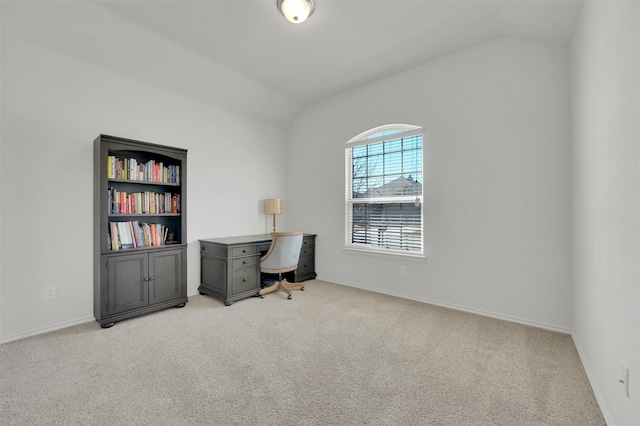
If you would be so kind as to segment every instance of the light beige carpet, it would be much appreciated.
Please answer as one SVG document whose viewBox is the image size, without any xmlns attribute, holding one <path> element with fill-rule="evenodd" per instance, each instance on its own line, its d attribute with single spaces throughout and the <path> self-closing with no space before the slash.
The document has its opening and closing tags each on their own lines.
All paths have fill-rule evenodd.
<svg viewBox="0 0 640 426">
<path fill-rule="evenodd" d="M 110 329 L 102 329 L 95 322 L 0 345 L 0 422 L 4 425 L 511 425 L 605 425 L 570 336 L 315 280 L 307 282 L 305 292 L 295 291 L 291 301 L 281 292 L 235 302 L 230 308 L 207 296 L 193 296 L 184 309 L 171 309 L 118 323 Z"/>
</svg>

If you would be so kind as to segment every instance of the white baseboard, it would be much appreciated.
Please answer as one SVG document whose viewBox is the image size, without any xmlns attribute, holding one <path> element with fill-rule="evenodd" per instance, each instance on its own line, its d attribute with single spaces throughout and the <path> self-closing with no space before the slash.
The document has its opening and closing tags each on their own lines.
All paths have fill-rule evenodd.
<svg viewBox="0 0 640 426">
<path fill-rule="evenodd" d="M 408 295 L 402 293 L 368 287 L 353 283 L 343 282 L 329 278 L 317 277 L 318 280 L 324 281 L 346 286 L 388 295 L 438 306 L 475 314 L 502 320 L 521 324 L 552 331 L 560 332 L 566 334 L 571 334 L 571 330 L 567 328 L 558 326 L 505 315 L 493 312 L 481 310 L 465 306 L 453 304 L 432 299 L 419 297 Z"/>
<path fill-rule="evenodd" d="M 417 297 L 401 293 L 366 287 L 355 283 L 341 282 L 335 279 L 320 277 L 316 279 L 337 284 L 360 289 L 416 301 L 480 315 L 549 330 L 560 332 L 567 334 L 572 334 L 570 330 L 565 328 L 543 323 L 532 321 L 491 312 L 453 304 L 432 299 Z M 1 338 L 0 344 L 5 343 L 48 332 L 93 321 L 96 320 L 92 317 L 86 317 L 49 326 Z M 196 291 L 188 293 L 188 296 L 194 296 L 200 293 Z M 578 346 L 574 336 L 574 343 Z"/>
<path fill-rule="evenodd" d="M 0 344 L 6 343 L 41 334 L 77 325 L 90 322 L 95 321 L 95 319 L 92 315 L 91 317 L 82 318 L 61 323 L 28 331 L 29 332 L 20 333 L 0 338 Z M 196 291 L 189 293 L 188 296 L 195 296 L 200 294 L 197 290 Z"/>
<path fill-rule="evenodd" d="M 17 340 L 53 331 L 77 325 L 94 321 L 96 319 L 92 316 L 64 322 L 49 326 L 40 328 L 26 332 L 12 335 L 0 338 L 0 344 L 2 344 Z"/>
<path fill-rule="evenodd" d="M 615 426 L 615 424 L 602 394 L 597 386 L 590 368 L 580 344 L 579 341 L 572 330 L 571 336 L 586 374 L 589 382 L 593 391 L 597 402 L 605 420 L 606 424 L 609 426 Z"/>
</svg>

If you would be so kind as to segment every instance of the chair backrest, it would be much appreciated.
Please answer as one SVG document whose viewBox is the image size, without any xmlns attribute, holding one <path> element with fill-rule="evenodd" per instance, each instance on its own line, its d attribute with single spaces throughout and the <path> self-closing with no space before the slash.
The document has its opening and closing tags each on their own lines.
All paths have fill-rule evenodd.
<svg viewBox="0 0 640 426">
<path fill-rule="evenodd" d="M 272 241 L 268 251 L 260 260 L 261 264 L 261 271 L 269 273 L 279 273 L 292 271 L 296 269 L 298 264 L 302 245 L 303 235 L 303 231 L 296 231 L 294 232 L 274 232 Z"/>
</svg>

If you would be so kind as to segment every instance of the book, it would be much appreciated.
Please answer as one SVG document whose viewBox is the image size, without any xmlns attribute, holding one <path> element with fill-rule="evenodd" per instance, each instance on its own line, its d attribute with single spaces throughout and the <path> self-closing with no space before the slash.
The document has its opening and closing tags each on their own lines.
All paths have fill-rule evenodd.
<svg viewBox="0 0 640 426">
<path fill-rule="evenodd" d="M 142 224 L 140 225 L 141 229 L 141 234 L 143 241 L 143 245 L 146 247 L 150 246 L 150 241 L 148 231 L 148 224 Z"/>
<path fill-rule="evenodd" d="M 150 224 L 151 244 L 152 246 L 156 246 L 158 245 L 157 234 L 156 224 Z"/>
<path fill-rule="evenodd" d="M 134 246 L 131 233 L 127 222 L 118 222 L 118 228 L 120 236 L 122 243 L 122 249 L 127 249 L 134 248 Z"/>
<path fill-rule="evenodd" d="M 111 180 L 114 176 L 115 164 L 115 157 L 113 156 L 108 156 L 107 159 L 107 178 Z"/>
<path fill-rule="evenodd" d="M 144 242 L 142 238 L 141 237 L 140 226 L 138 221 L 136 220 L 137 221 L 132 221 L 133 233 L 136 244 L 136 247 L 142 247 L 144 246 Z"/>
<path fill-rule="evenodd" d="M 129 233 L 130 234 L 133 247 L 131 248 L 135 248 L 138 247 L 135 237 L 133 225 L 133 222 L 131 221 L 127 222 L 126 221 L 127 229 L 127 230 Z"/>
<path fill-rule="evenodd" d="M 112 250 L 119 250 L 120 248 L 119 240 L 118 235 L 117 226 L 115 222 L 110 222 L 109 225 L 110 241 L 110 245 Z"/>
</svg>

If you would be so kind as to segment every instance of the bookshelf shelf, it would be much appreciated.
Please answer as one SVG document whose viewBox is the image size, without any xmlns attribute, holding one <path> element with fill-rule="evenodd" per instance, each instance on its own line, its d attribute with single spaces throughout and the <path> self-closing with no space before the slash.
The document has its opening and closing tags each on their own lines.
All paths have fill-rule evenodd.
<svg viewBox="0 0 640 426">
<path fill-rule="evenodd" d="M 181 185 L 179 184 L 170 183 L 152 182 L 139 181 L 123 180 L 119 180 L 109 179 L 108 182 L 116 184 L 121 183 L 126 184 L 147 185 L 151 186 L 151 185 L 155 186 L 172 187 L 181 187 Z"/>
<path fill-rule="evenodd" d="M 108 214 L 108 217 L 120 218 L 133 217 L 137 217 L 141 216 L 146 217 L 180 217 L 182 213 L 130 213 L 126 214 Z"/>
<path fill-rule="evenodd" d="M 187 150 L 107 135 L 99 135 L 94 142 L 94 316 L 101 326 L 106 328 L 121 320 L 174 306 L 181 307 L 187 302 L 186 291 L 186 246 L 186 182 Z"/>
</svg>

